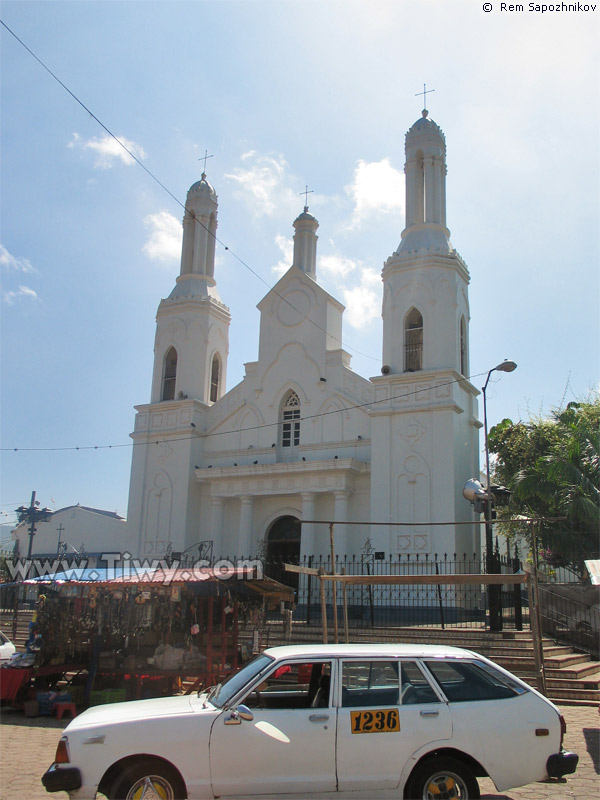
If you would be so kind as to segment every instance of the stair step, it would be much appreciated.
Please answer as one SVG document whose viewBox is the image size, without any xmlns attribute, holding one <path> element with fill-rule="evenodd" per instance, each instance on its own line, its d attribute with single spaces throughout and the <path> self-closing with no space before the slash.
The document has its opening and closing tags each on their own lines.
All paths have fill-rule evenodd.
<svg viewBox="0 0 600 800">
<path fill-rule="evenodd" d="M 600 702 L 600 690 L 590 690 L 575 688 L 564 689 L 556 688 L 550 689 L 547 685 L 547 696 L 554 701 L 562 701 L 567 699 L 580 701 L 585 700 L 594 703 Z"/>
<path fill-rule="evenodd" d="M 548 666 L 555 669 L 560 669 L 564 667 L 568 667 L 579 664 L 592 663 L 588 654 L 574 653 L 573 652 L 568 654 L 553 656 L 544 659 L 547 665 Z"/>
<path fill-rule="evenodd" d="M 545 664 L 545 672 L 548 677 L 555 677 L 571 679 L 580 679 L 597 673 L 599 668 L 598 662 L 589 661 L 589 662 L 567 668 L 561 668 L 557 669 Z"/>
<path fill-rule="evenodd" d="M 588 680 L 584 678 L 574 679 L 570 679 L 562 677 L 551 677 L 546 674 L 546 681 L 547 687 L 554 689 L 567 689 L 575 686 L 580 689 L 596 691 L 600 691 L 600 678 L 593 680 Z"/>
<path fill-rule="evenodd" d="M 417 644 L 434 642 L 462 647 L 485 655 L 536 689 L 538 684 L 533 641 L 531 630 L 493 632 L 477 629 L 447 629 L 429 628 L 351 628 L 349 632 L 351 642 L 376 642 L 383 643 L 406 642 Z M 591 706 L 600 702 L 600 663 L 592 661 L 588 655 L 574 652 L 570 647 L 558 643 L 546 637 L 543 641 L 544 662 L 548 696 L 553 701 L 567 705 Z M 295 643 L 322 642 L 321 626 L 307 626 L 303 623 L 294 623 L 291 640 Z M 277 643 L 285 644 L 281 626 L 277 624 L 267 626 L 268 640 L 271 646 Z M 339 639 L 343 639 L 343 625 L 339 624 Z M 329 620 L 329 637 L 331 641 L 333 627 Z"/>
</svg>

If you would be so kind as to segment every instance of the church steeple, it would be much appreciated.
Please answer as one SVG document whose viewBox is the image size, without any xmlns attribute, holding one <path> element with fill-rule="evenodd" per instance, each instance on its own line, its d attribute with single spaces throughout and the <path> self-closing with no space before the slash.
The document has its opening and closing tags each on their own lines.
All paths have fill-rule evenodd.
<svg viewBox="0 0 600 800">
<path fill-rule="evenodd" d="M 405 144 L 406 204 L 406 223 L 400 245 L 385 263 L 382 275 L 384 284 L 383 317 L 383 360 L 384 374 L 398 374 L 449 368 L 466 375 L 468 346 L 468 293 L 469 275 L 466 265 L 452 247 L 446 225 L 446 144 L 444 134 L 424 109 L 422 115 L 407 132 Z"/>
<path fill-rule="evenodd" d="M 152 403 L 170 400 L 193 398 L 207 405 L 217 401 L 225 392 L 225 385 L 230 317 L 229 311 L 220 299 L 214 276 L 218 201 L 216 193 L 203 172 L 200 180 L 192 185 L 187 194 L 183 224 L 183 239 L 180 272 L 170 296 L 160 303 L 157 315 L 154 374 L 152 386 Z"/>
<path fill-rule="evenodd" d="M 215 190 L 206 179 L 206 175 L 203 171 L 200 181 L 193 184 L 188 191 L 183 222 L 183 236 L 180 274 L 177 280 L 177 284 L 170 297 L 204 295 L 218 296 L 215 290 L 210 291 L 216 284 L 214 277 L 218 200 Z"/>
<path fill-rule="evenodd" d="M 308 212 L 308 206 L 304 205 L 304 211 L 297 218 L 293 224 L 295 230 L 294 239 L 293 264 L 311 277 L 316 280 L 316 252 L 318 236 L 316 234 L 319 224 L 315 217 Z"/>
<path fill-rule="evenodd" d="M 429 112 L 424 108 L 421 118 L 414 123 L 407 133 L 405 143 L 406 160 L 405 167 L 406 189 L 406 224 L 397 253 L 415 252 L 424 250 L 450 253 L 449 232 L 446 227 L 446 193 L 445 189 L 446 167 L 446 151 L 445 138 L 441 129 L 429 116 Z"/>
</svg>

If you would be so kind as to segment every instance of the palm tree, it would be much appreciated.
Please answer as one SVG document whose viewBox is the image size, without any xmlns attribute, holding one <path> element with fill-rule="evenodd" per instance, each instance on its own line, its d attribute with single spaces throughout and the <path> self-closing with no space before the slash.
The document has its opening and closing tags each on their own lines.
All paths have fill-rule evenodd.
<svg viewBox="0 0 600 800">
<path fill-rule="evenodd" d="M 514 475 L 510 486 L 516 502 L 529 513 L 540 516 L 562 518 L 555 522 L 542 522 L 540 528 L 541 541 L 546 551 L 545 558 L 555 565 L 569 565 L 582 575 L 584 558 L 598 557 L 598 527 L 600 518 L 600 437 L 597 412 L 598 404 L 570 403 L 564 411 L 552 414 L 556 433 L 546 450 Z"/>
</svg>

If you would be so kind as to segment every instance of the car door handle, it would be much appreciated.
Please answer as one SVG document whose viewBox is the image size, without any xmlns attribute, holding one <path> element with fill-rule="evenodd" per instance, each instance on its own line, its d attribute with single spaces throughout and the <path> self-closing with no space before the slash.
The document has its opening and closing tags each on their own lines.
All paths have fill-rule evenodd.
<svg viewBox="0 0 600 800">
<path fill-rule="evenodd" d="M 437 710 L 432 710 L 426 711 L 422 710 L 420 713 L 421 718 L 422 717 L 435 717 L 439 716 L 439 711 Z"/>
<path fill-rule="evenodd" d="M 309 716 L 309 721 L 313 722 L 314 723 L 320 723 L 325 722 L 329 720 L 329 715 L 321 714 L 313 714 Z"/>
</svg>

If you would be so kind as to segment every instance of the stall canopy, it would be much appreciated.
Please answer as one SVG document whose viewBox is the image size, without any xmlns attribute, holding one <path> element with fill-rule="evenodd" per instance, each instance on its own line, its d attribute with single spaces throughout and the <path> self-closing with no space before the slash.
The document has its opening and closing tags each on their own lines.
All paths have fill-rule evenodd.
<svg viewBox="0 0 600 800">
<path fill-rule="evenodd" d="M 99 568 L 73 569 L 58 573 L 28 579 L 23 583 L 31 585 L 50 584 L 59 587 L 64 584 L 77 585 L 97 584 L 105 587 L 143 584 L 155 587 L 194 584 L 197 592 L 208 595 L 219 593 L 219 589 L 225 589 L 244 596 L 253 595 L 265 597 L 271 602 L 294 602 L 293 589 L 271 578 L 264 576 L 258 577 L 255 572 L 243 567 L 166 568 L 160 567 Z M 206 585 L 206 590 L 202 591 L 202 585 Z"/>
</svg>

